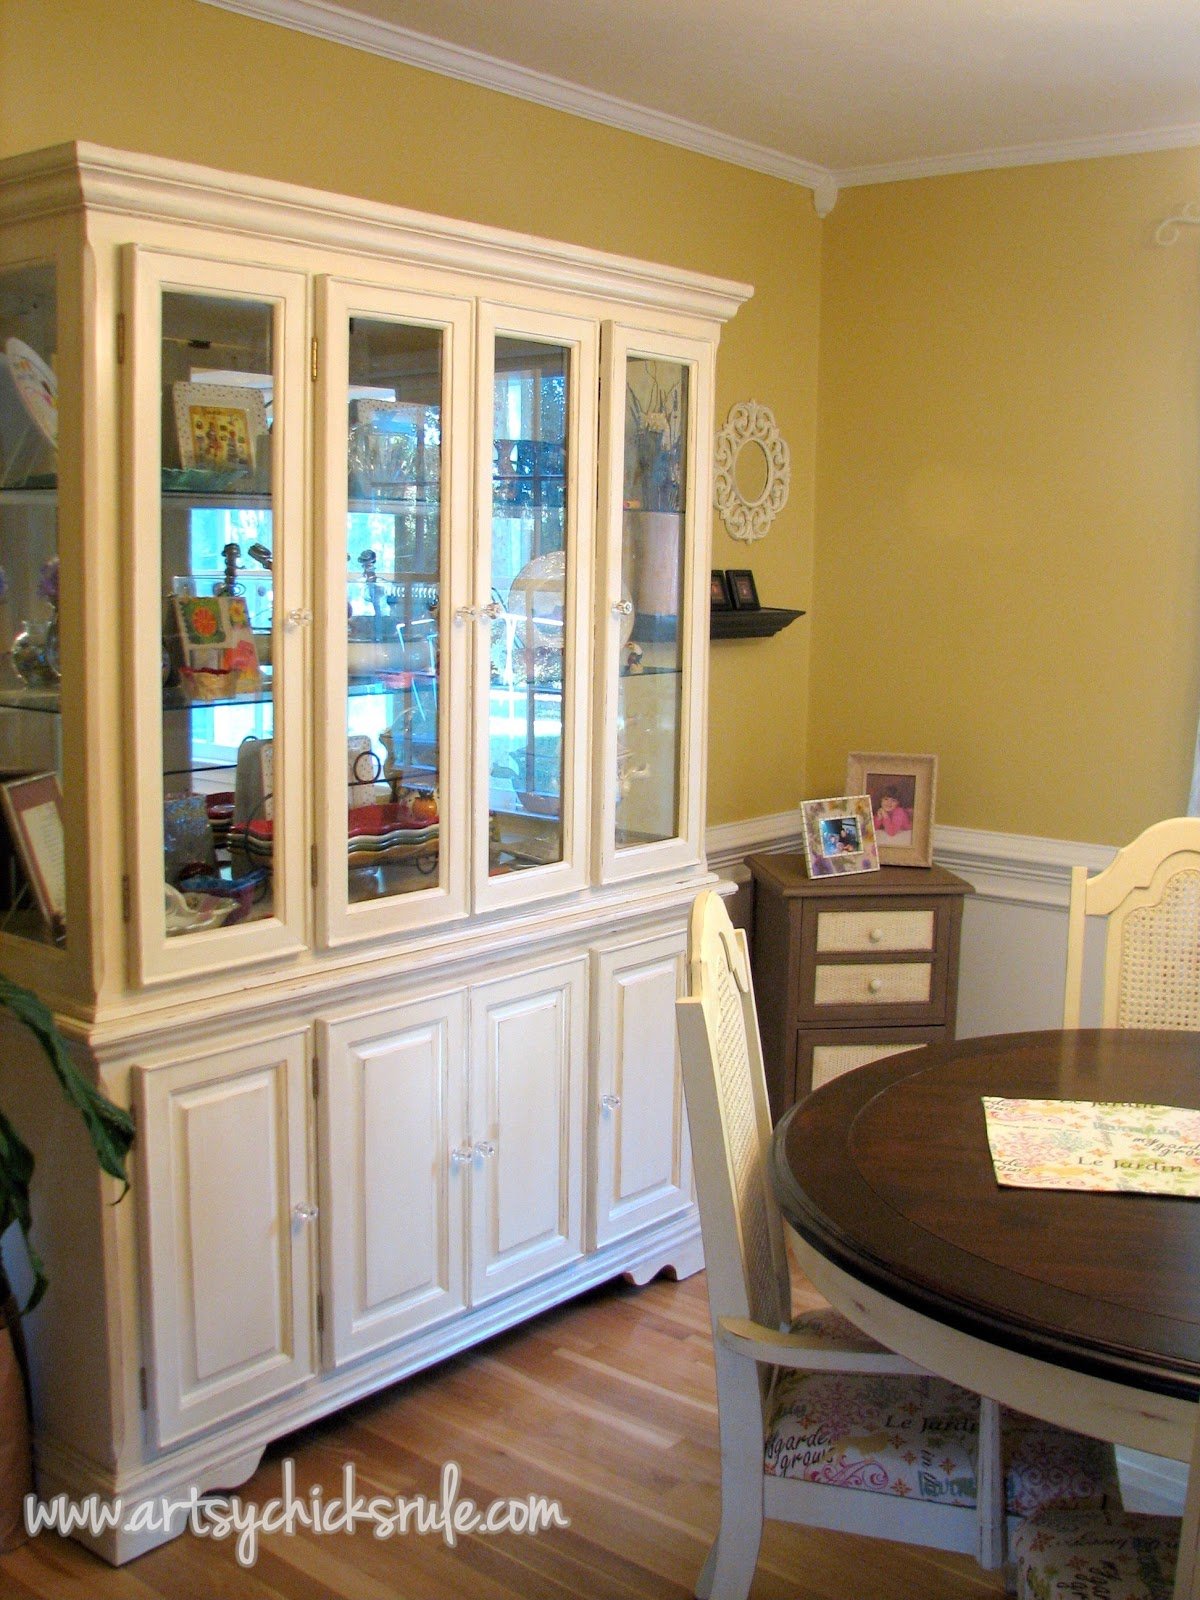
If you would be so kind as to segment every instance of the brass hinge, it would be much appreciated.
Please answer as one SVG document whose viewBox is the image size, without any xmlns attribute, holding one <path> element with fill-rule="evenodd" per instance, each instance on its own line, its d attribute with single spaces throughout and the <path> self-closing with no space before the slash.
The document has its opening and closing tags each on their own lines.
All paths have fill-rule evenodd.
<svg viewBox="0 0 1200 1600">
<path fill-rule="evenodd" d="M 124 313 L 120 311 L 117 315 L 116 324 L 116 357 L 118 365 L 123 365 L 125 361 L 126 341 L 126 318 Z"/>
<path fill-rule="evenodd" d="M 129 874 L 122 877 L 122 909 L 123 921 L 128 924 L 131 920 L 131 886 Z"/>
<path fill-rule="evenodd" d="M 312 1095 L 314 1099 L 319 1098 L 319 1057 L 314 1055 L 311 1067 L 311 1077 Z"/>
<path fill-rule="evenodd" d="M 310 374 L 312 382 L 316 382 L 318 378 L 318 338 L 314 335 L 311 341 Z"/>
<path fill-rule="evenodd" d="M 323 1294 L 318 1292 L 316 1298 L 316 1325 L 318 1333 L 323 1333 L 324 1327 L 324 1315 Z"/>
<path fill-rule="evenodd" d="M 318 851 L 318 847 L 315 843 L 310 846 L 310 880 L 311 886 L 315 889 L 318 885 L 319 878 Z"/>
<path fill-rule="evenodd" d="M 147 1370 L 144 1364 L 139 1370 L 139 1383 L 140 1405 L 143 1411 L 148 1410 L 148 1387 Z"/>
</svg>

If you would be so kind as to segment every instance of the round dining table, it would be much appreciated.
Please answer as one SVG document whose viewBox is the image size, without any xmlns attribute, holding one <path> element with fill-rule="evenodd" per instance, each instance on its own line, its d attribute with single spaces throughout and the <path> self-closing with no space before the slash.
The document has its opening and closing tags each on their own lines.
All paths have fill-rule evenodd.
<svg viewBox="0 0 1200 1600">
<path fill-rule="evenodd" d="M 885 1345 L 964 1386 L 1051 1421 L 1162 1456 L 1191 1460 L 1200 1389 L 1200 1200 L 1138 1194 L 1003 1187 L 995 1180 L 982 1097 L 1138 1102 L 1200 1109 L 1200 1033 L 1129 1030 L 1054 1031 L 977 1038 L 905 1052 L 853 1070 L 819 1088 L 779 1121 L 771 1149 L 771 1177 L 802 1271 L 830 1302 Z"/>
<path fill-rule="evenodd" d="M 1138 1103 L 1200 1109 L 1200 1033 L 1109 1029 L 1008 1034 L 924 1047 L 862 1066 L 822 1086 L 782 1118 L 773 1136 L 769 1171 L 802 1270 L 831 1303 L 884 1345 L 929 1369 L 1014 1408 L 1116 1443 L 1191 1462 L 1172 1600 L 1200 1600 L 1200 1200 L 1147 1194 L 1009 1187 L 997 1183 L 987 1133 L 983 1097 Z"/>
</svg>

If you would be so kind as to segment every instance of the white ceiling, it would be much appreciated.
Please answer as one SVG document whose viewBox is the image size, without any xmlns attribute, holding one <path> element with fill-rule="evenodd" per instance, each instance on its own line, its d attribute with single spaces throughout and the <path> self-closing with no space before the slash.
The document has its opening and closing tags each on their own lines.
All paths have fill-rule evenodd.
<svg viewBox="0 0 1200 1600">
<path fill-rule="evenodd" d="M 811 184 L 831 201 L 837 185 L 981 167 L 1200 144 L 1200 0 L 616 0 L 276 0 L 209 0 L 215 3 L 683 144 Z"/>
</svg>

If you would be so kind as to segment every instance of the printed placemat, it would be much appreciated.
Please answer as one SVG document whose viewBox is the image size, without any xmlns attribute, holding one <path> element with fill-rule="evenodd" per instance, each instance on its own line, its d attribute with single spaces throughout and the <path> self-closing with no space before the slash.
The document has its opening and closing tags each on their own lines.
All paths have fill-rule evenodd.
<svg viewBox="0 0 1200 1600">
<path fill-rule="evenodd" d="M 1136 1193 L 1192 1197 L 1200 1196 L 1200 1111 L 1152 1104 L 982 1097 L 996 1181 L 1003 1186 Z"/>
</svg>

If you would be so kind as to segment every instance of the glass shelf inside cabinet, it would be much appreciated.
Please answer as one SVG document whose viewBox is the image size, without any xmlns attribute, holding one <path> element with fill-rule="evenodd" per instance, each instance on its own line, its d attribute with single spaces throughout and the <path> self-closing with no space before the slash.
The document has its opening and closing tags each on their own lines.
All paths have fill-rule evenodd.
<svg viewBox="0 0 1200 1600">
<path fill-rule="evenodd" d="M 64 841 L 62 822 L 63 765 L 59 655 L 57 294 L 55 268 L 48 262 L 0 270 L 0 931 L 39 942 L 64 943 L 66 932 Z"/>
</svg>

